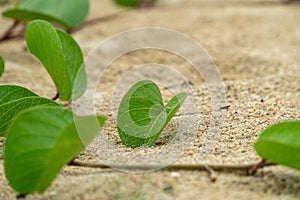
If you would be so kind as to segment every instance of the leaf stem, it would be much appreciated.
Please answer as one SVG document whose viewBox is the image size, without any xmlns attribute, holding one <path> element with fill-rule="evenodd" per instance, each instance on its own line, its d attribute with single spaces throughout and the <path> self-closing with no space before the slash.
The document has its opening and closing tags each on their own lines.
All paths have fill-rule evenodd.
<svg viewBox="0 0 300 200">
<path fill-rule="evenodd" d="M 57 92 L 56 94 L 51 100 L 55 101 L 56 100 L 59 98 L 59 93 Z"/>
<path fill-rule="evenodd" d="M 17 194 L 16 197 L 16 199 L 25 199 L 26 198 L 26 194 Z"/>
<path fill-rule="evenodd" d="M 117 17 L 122 13 L 126 11 L 127 10 L 123 10 L 121 11 L 103 16 L 96 18 L 85 21 L 82 25 L 76 28 L 69 31 L 67 32 L 70 34 L 74 33 L 80 30 L 85 27 L 93 25 L 99 23 L 108 21 L 113 19 Z"/>
<path fill-rule="evenodd" d="M 18 26 L 19 22 L 20 21 L 15 20 L 14 22 L 7 30 L 0 38 L 0 42 L 11 39 L 12 37 L 12 33 L 14 29 Z"/>
<path fill-rule="evenodd" d="M 251 175 L 255 175 L 259 169 L 263 168 L 267 166 L 277 165 L 275 164 L 270 162 L 264 159 L 263 158 L 260 162 L 254 165 L 253 166 L 249 171 Z"/>
<path fill-rule="evenodd" d="M 139 9 L 150 8 L 154 6 L 155 0 L 144 0 L 146 1 L 141 1 L 143 2 L 139 4 L 141 5 L 138 5 L 138 7 Z"/>
<path fill-rule="evenodd" d="M 212 178 L 212 181 L 216 181 L 214 177 L 212 177 L 213 171 L 245 171 L 249 174 L 250 174 L 254 175 L 257 171 L 259 169 L 267 166 L 276 165 L 272 163 L 266 162 L 264 164 L 260 164 L 261 162 L 255 164 L 233 165 L 217 165 L 197 164 L 199 165 L 191 164 L 176 164 L 168 166 L 163 170 L 190 170 L 207 171 Z M 146 165 L 148 166 L 141 165 L 127 165 L 129 166 L 122 165 L 112 165 L 108 166 L 103 164 L 100 164 L 86 163 L 78 161 L 73 161 L 68 164 L 70 166 L 84 167 L 91 168 L 99 168 L 103 169 L 118 168 L 128 169 L 145 170 L 150 169 L 159 168 L 162 166 L 158 165 Z M 253 173 L 254 171 L 255 169 L 255 173 Z"/>
<path fill-rule="evenodd" d="M 257 163 L 253 164 L 233 165 L 217 165 L 201 164 L 195 165 L 197 164 L 180 164 L 170 165 L 163 169 L 166 170 L 190 170 L 207 171 L 209 177 L 210 177 L 213 183 L 215 180 L 215 176 L 214 178 L 213 173 L 215 171 L 245 171 L 250 175 L 255 175 L 258 171 L 260 169 L 270 166 L 274 166 L 278 164 L 274 164 L 264 159 Z M 73 166 L 91 168 L 105 169 L 120 168 L 129 169 L 144 170 L 158 168 L 162 167 L 158 165 L 149 165 L 145 166 L 141 165 L 131 165 L 127 166 L 121 165 L 110 165 L 110 166 L 102 164 L 96 163 L 86 163 L 78 161 L 73 160 L 67 165 L 69 166 Z M 5 159 L 2 157 L 0 157 L 0 159 Z"/>
<path fill-rule="evenodd" d="M 127 10 L 123 10 L 116 13 L 111 14 L 97 18 L 85 21 L 80 27 L 68 31 L 69 34 L 76 32 L 86 26 L 92 25 L 98 23 L 99 23 L 110 20 L 119 16 L 119 14 Z M 21 32 L 13 35 L 13 32 L 18 25 L 19 25 L 20 21 L 15 20 L 14 22 L 0 38 L 0 42 L 2 42 L 6 40 L 10 40 L 20 36 L 24 36 L 25 31 L 26 27 L 26 24 L 24 24 L 23 28 L 19 31 Z"/>
</svg>

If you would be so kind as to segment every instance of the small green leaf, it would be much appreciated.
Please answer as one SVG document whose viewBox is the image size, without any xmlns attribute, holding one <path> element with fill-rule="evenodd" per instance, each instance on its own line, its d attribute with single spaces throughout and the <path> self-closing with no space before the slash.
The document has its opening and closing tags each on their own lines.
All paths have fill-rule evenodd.
<svg viewBox="0 0 300 200">
<path fill-rule="evenodd" d="M 158 138 L 160 133 L 170 120 L 178 109 L 186 97 L 186 93 L 181 93 L 171 99 L 166 108 L 164 107 L 162 97 L 159 89 L 154 82 L 149 80 L 145 80 L 137 83 L 130 88 L 123 98 L 120 104 L 118 112 L 118 119 L 117 117 L 119 135 L 123 143 L 127 146 L 133 147 L 140 146 L 144 144 L 151 146 Z"/>
<path fill-rule="evenodd" d="M 90 120 L 96 118 L 91 116 L 80 118 L 74 118 L 73 112 L 67 109 L 60 107 L 37 107 L 23 112 L 13 121 L 9 128 L 4 148 L 4 161 L 5 173 L 10 185 L 18 192 L 22 194 L 28 194 L 36 191 L 40 193 L 44 192 L 50 185 L 53 180 L 60 171 L 64 165 L 68 163 L 85 148 L 82 142 L 82 138 L 86 135 L 79 134 L 76 128 L 77 126 L 84 127 L 88 127 Z M 84 138 L 85 142 L 90 142 L 99 132 L 105 121 L 105 117 L 97 117 L 98 121 L 98 126 L 90 126 L 85 131 L 87 138 Z"/>
<path fill-rule="evenodd" d="M 78 26 L 84 21 L 87 16 L 89 9 L 89 0 L 46 0 L 48 1 L 42 0 L 24 0 L 17 4 L 15 8 L 8 10 L 3 13 L 4 16 L 15 19 L 19 21 L 28 22 L 36 19 L 40 19 L 45 20 L 59 24 L 63 26 L 67 29 L 70 29 Z"/>
<path fill-rule="evenodd" d="M 286 122 L 282 122 L 271 126 L 264 130 L 260 136 L 255 144 L 255 148 L 258 154 L 263 158 L 275 163 L 283 165 L 300 170 L 300 121 L 288 121 Z"/>
<path fill-rule="evenodd" d="M 2 136 L 6 135 L 7 129 L 12 120 L 13 120 L 14 116 L 20 112 L 33 107 L 45 105 L 54 106 L 58 106 L 58 104 L 49 99 L 43 98 L 37 96 L 35 97 L 26 97 L 22 98 L 0 105 L 0 136 Z"/>
<path fill-rule="evenodd" d="M 74 100 L 80 97 L 84 92 L 86 88 L 86 76 L 83 57 L 82 53 L 80 48 L 76 42 L 72 37 L 65 33 L 59 30 L 55 30 L 53 26 L 49 23 L 45 21 L 37 20 L 30 23 L 26 31 L 26 37 L 27 45 L 31 53 L 37 57 L 42 63 L 50 75 L 55 84 L 59 94 L 59 98 L 64 101 Z"/>
<path fill-rule="evenodd" d="M 0 55 L 0 77 L 1 77 L 4 71 L 5 67 L 5 63 L 2 57 Z"/>
</svg>

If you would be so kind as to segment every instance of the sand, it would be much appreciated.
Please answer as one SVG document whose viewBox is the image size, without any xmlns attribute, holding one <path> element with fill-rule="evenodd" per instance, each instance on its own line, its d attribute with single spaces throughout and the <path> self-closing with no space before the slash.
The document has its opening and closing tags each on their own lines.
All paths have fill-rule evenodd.
<svg viewBox="0 0 300 200">
<path fill-rule="evenodd" d="M 106 135 L 110 136 L 116 147 L 123 151 L 133 152 L 146 156 L 164 147 L 151 148 L 146 152 L 141 147 L 133 150 L 122 146 L 118 137 L 111 107 L 118 104 L 112 100 L 114 86 L 126 72 L 140 65 L 155 62 L 173 67 L 188 78 L 192 84 L 188 84 L 176 79 L 170 79 L 170 84 L 189 92 L 191 99 L 190 103 L 195 103 L 198 108 L 193 115 L 186 115 L 182 109 L 173 121 L 173 126 L 180 119 L 184 122 L 195 118 L 199 119 L 196 129 L 187 129 L 185 133 L 192 138 L 182 156 L 175 160 L 175 164 L 227 164 L 240 165 L 259 162 L 260 158 L 256 155 L 253 145 L 261 131 L 271 124 L 284 120 L 299 119 L 300 79 L 299 73 L 300 61 L 299 54 L 300 50 L 299 3 L 283 5 L 274 0 L 262 1 L 253 0 L 249 1 L 200 1 L 196 0 L 180 1 L 174 4 L 143 10 L 127 10 L 114 5 L 108 0 L 97 1 L 91 0 L 91 9 L 89 20 L 104 16 L 115 16 L 103 21 L 78 30 L 73 35 L 81 47 L 85 56 L 102 41 L 116 34 L 133 28 L 148 27 L 158 27 L 172 29 L 185 34 L 203 46 L 217 66 L 225 86 L 228 109 L 222 110 L 224 117 L 223 127 L 211 151 L 205 155 L 201 150 L 205 145 L 211 114 L 210 96 L 204 81 L 185 60 L 173 54 L 158 50 L 139 50 L 123 56 L 114 62 L 105 73 L 97 94 L 97 112 L 110 117 L 105 127 Z M 262 169 L 256 176 L 248 176 L 243 172 L 213 172 L 217 182 L 212 183 L 205 171 L 190 171 L 186 170 L 172 171 L 161 170 L 145 173 L 126 173 L 115 170 L 79 168 L 66 166 L 44 194 L 28 195 L 26 199 L 209 199 L 300 199 L 300 173 L 285 167 L 277 166 Z M 0 53 L 6 61 L 6 71 L 0 80 L 1 84 L 17 84 L 29 88 L 42 96 L 51 97 L 55 96 L 55 90 L 52 82 L 38 61 L 26 51 L 24 39 L 17 39 L 0 43 Z M 3 172 L 3 160 L 0 160 L 0 199 L 14 199 L 16 194 L 9 186 Z M 88 162 L 102 162 L 89 152 L 83 152 L 77 160 Z M 0 35 L 12 22 L 1 17 L 0 22 L 1 26 Z M 175 128 L 170 124 L 160 140 L 168 140 L 168 134 Z M 169 99 L 171 92 L 162 87 L 162 92 L 165 99 Z M 1 11 L 11 6 L 13 2 L 0 7 Z M 1 138 L 0 147 L 0 156 L 3 150 Z M 163 72 L 166 78 L 169 72 Z M 140 73 L 137 78 L 143 77 Z"/>
</svg>

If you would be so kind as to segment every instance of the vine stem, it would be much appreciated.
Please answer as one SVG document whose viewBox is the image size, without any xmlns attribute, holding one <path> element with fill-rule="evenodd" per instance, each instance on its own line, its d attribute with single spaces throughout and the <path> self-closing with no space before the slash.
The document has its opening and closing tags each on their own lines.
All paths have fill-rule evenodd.
<svg viewBox="0 0 300 200">
<path fill-rule="evenodd" d="M 155 0 L 147 0 L 149 1 L 145 1 L 140 4 L 137 8 L 141 9 L 150 8 L 154 6 Z"/>
<path fill-rule="evenodd" d="M 236 165 L 208 165 L 204 164 L 194 165 L 189 165 L 179 164 L 167 166 L 164 170 L 170 170 L 168 171 L 177 170 L 191 170 L 206 171 L 209 178 L 212 183 L 213 183 L 217 180 L 215 176 L 214 175 L 214 171 L 246 171 L 249 176 L 249 174 L 253 175 L 257 173 L 258 169 L 276 164 L 268 162 L 268 161 L 263 159 L 263 160 L 258 163 L 254 164 Z M 99 164 L 85 163 L 73 160 L 67 165 L 72 166 L 94 168 L 108 169 L 115 168 L 131 169 L 148 170 L 146 169 L 160 168 L 160 166 L 158 165 L 147 165 L 149 166 L 133 165 L 128 166 L 120 165 L 114 165 L 108 166 L 103 164 Z M 18 199 L 22 199 L 26 198 L 26 194 L 18 194 L 16 198 Z"/>
<path fill-rule="evenodd" d="M 163 170 L 174 171 L 182 170 L 205 171 L 207 172 L 207 176 L 210 178 L 211 182 L 215 182 L 216 178 L 214 172 L 217 171 L 227 171 L 231 172 L 236 171 L 246 171 L 247 176 L 248 175 L 255 175 L 258 171 L 260 169 L 265 168 L 263 167 L 274 166 L 278 164 L 272 163 L 264 159 L 263 159 L 259 162 L 254 164 L 232 165 L 219 165 L 201 164 L 195 165 L 197 164 L 176 164 L 170 165 L 162 169 Z M 74 160 L 69 163 L 68 162 L 68 166 L 72 166 L 89 168 L 102 169 L 106 169 L 121 168 L 129 170 L 143 170 L 158 169 L 162 167 L 159 165 L 110 165 L 110 166 L 102 164 L 96 163 L 86 163 Z M 0 156 L 0 159 L 4 159 L 4 158 Z"/>
<path fill-rule="evenodd" d="M 50 99 L 54 101 L 58 99 L 59 97 L 59 93 L 57 92 L 55 96 L 52 98 Z"/>
<path fill-rule="evenodd" d="M 192 170 L 205 171 L 209 171 L 209 174 L 212 174 L 212 171 L 246 171 L 248 175 L 249 174 L 254 175 L 257 171 L 259 169 L 267 166 L 276 165 L 273 163 L 268 162 L 264 160 L 260 162 L 255 164 L 233 165 L 220 165 L 198 164 L 199 165 L 191 164 L 193 165 L 187 164 L 176 164 L 168 166 L 162 170 L 170 170 L 168 171 L 177 170 Z M 131 169 L 140 170 L 141 170 L 157 169 L 162 167 L 159 165 L 149 165 L 145 166 L 139 165 L 112 165 L 108 166 L 103 164 L 100 164 L 86 163 L 78 161 L 72 161 L 67 165 L 72 166 L 94 168 L 108 169 L 113 168 L 121 168 L 129 170 Z M 260 163 L 265 162 L 262 164 Z"/>
<path fill-rule="evenodd" d="M 263 158 L 260 162 L 254 165 L 253 166 L 250 171 L 251 176 L 252 175 L 255 175 L 260 168 L 265 168 L 263 167 L 270 166 L 275 165 L 275 164 L 268 161 L 264 159 Z"/>
<path fill-rule="evenodd" d="M 14 22 L 7 30 L 0 38 L 0 42 L 5 41 L 3 40 L 8 40 L 12 38 L 12 33 L 14 29 L 18 26 L 19 22 L 20 21 L 15 20 Z"/>
<path fill-rule="evenodd" d="M 121 14 L 127 10 L 123 10 L 121 11 L 103 16 L 96 18 L 85 21 L 82 25 L 76 28 L 69 31 L 67 32 L 70 34 L 74 33 L 80 30 L 85 27 L 93 25 L 99 23 L 111 20 L 117 17 Z"/>
<path fill-rule="evenodd" d="M 70 31 L 67 32 L 71 34 L 83 28 L 84 27 L 110 20 L 119 16 L 122 12 L 126 11 L 125 9 L 124 11 L 120 11 L 116 13 L 111 14 L 97 18 L 88 20 L 84 22 L 81 26 Z M 20 21 L 15 20 L 14 22 L 0 38 L 0 42 L 13 39 L 17 37 L 24 36 L 24 33 L 26 28 L 26 24 L 25 23 L 23 27 L 20 31 L 20 32 L 13 35 L 13 32 L 15 29 L 20 23 Z"/>
</svg>

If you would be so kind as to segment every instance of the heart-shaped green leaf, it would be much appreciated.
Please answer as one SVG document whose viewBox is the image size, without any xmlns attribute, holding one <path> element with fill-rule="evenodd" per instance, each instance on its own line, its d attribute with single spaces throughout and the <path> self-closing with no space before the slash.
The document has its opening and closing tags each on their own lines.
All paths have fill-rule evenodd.
<svg viewBox="0 0 300 200">
<path fill-rule="evenodd" d="M 91 116 L 80 118 L 74 118 L 73 112 L 67 109 L 60 107 L 38 107 L 23 112 L 14 119 L 9 128 L 4 148 L 4 161 L 5 173 L 10 185 L 18 192 L 22 194 L 28 194 L 36 191 L 41 193 L 45 191 L 62 168 L 65 165 L 71 161 L 78 154 L 86 148 L 83 144 L 82 139 L 89 142 L 98 134 L 105 121 L 105 117 L 97 117 L 98 122 L 98 126 L 89 126 L 89 122 L 96 118 Z M 83 134 L 77 132 L 76 126 L 83 127 L 89 127 Z"/>
<path fill-rule="evenodd" d="M 260 136 L 255 144 L 255 148 L 258 154 L 263 158 L 275 163 L 283 165 L 300 170 L 300 121 L 288 121 L 286 122 L 282 122 L 271 126 L 264 130 Z"/>
<path fill-rule="evenodd" d="M 1 91 L 0 93 L 0 97 L 5 97 L 4 98 L 0 100 L 1 101 L 0 108 L 0 136 L 2 136 L 6 135 L 7 129 L 9 125 L 15 116 L 20 112 L 33 107 L 45 105 L 54 106 L 58 106 L 58 104 L 49 99 L 44 98 L 37 96 L 27 96 L 26 98 L 26 95 L 31 95 L 29 91 L 16 86 L 9 86 L 6 88 L 5 87 L 5 86 L 1 86 L 0 90 Z M 12 88 L 13 90 L 12 91 L 8 91 L 7 96 L 4 96 L 1 90 L 3 87 L 6 89 L 8 88 Z M 7 101 L 3 103 L 3 99 Z M 15 100 L 12 99 L 15 98 Z"/>
<path fill-rule="evenodd" d="M 23 0 L 17 4 L 15 8 L 8 10 L 3 13 L 4 16 L 15 19 L 19 21 L 28 22 L 36 19 L 40 19 L 45 20 L 59 24 L 65 27 L 66 29 L 70 29 L 78 26 L 84 21 L 87 16 L 89 9 L 89 0 L 46 0 L 48 1 L 42 0 Z"/>
<path fill-rule="evenodd" d="M 3 73 L 5 68 L 5 64 L 3 59 L 0 55 L 0 77 L 1 77 Z"/>
<path fill-rule="evenodd" d="M 155 83 L 149 80 L 145 80 L 137 83 L 130 88 L 123 98 L 120 104 L 118 112 L 118 127 L 119 135 L 121 139 L 126 146 L 134 147 L 143 145 L 144 144 L 151 146 L 156 140 L 163 129 L 167 124 L 179 108 L 182 103 L 186 97 L 186 93 L 181 93 L 172 98 L 168 104 L 166 108 L 164 107 L 162 97 L 159 89 Z"/>
<path fill-rule="evenodd" d="M 55 30 L 53 26 L 49 23 L 45 21 L 37 20 L 30 23 L 27 28 L 26 33 L 26 37 L 27 45 L 31 53 L 37 57 L 42 63 L 50 75 L 55 84 L 59 94 L 59 98 L 64 101 L 74 100 L 80 97 L 84 92 L 86 88 L 86 76 L 83 56 L 80 48 L 74 39 L 66 33 L 59 30 Z"/>
</svg>

